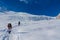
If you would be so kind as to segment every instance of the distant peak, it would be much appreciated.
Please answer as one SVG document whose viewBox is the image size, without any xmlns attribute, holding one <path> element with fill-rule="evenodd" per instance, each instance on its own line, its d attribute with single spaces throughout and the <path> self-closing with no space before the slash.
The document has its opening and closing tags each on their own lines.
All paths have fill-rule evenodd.
<svg viewBox="0 0 60 40">
<path fill-rule="evenodd" d="M 56 17 L 56 19 L 60 19 L 60 12 Z"/>
<path fill-rule="evenodd" d="M 59 12 L 58 17 L 60 14 Z"/>
</svg>

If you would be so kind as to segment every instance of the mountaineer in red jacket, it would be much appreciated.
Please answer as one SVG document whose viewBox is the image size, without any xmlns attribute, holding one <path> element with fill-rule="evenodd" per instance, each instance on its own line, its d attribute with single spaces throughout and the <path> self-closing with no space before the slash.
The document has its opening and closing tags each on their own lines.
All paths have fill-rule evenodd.
<svg viewBox="0 0 60 40">
<path fill-rule="evenodd" d="M 11 33 L 12 25 L 11 23 L 8 23 L 7 27 L 8 29 L 8 33 L 10 34 Z"/>
</svg>

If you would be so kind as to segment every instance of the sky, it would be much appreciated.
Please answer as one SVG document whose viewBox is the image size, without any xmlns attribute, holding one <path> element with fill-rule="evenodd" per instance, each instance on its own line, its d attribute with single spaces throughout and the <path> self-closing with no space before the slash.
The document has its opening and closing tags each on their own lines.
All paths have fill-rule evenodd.
<svg viewBox="0 0 60 40">
<path fill-rule="evenodd" d="M 2 6 L 5 11 L 6 9 L 11 11 L 22 12 L 26 12 L 31 14 L 40 15 L 55 16 L 57 16 L 60 12 L 60 0 L 0 0 L 0 10 Z"/>
</svg>

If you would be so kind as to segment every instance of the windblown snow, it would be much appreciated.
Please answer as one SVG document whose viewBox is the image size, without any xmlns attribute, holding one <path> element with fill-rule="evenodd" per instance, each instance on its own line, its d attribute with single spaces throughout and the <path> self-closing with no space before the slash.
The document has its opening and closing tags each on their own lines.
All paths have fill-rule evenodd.
<svg viewBox="0 0 60 40">
<path fill-rule="evenodd" d="M 58 19 L 55 18 L 57 17 L 52 17 L 41 15 L 42 16 L 34 15 L 30 14 L 21 12 L 13 12 L 12 11 L 4 13 L 0 12 L 0 40 L 60 40 L 60 20 Z M 11 34 L 8 34 L 7 31 L 7 25 L 8 23 L 12 23 L 13 26 Z M 21 24 L 19 27 L 17 23 L 18 23 L 19 20 L 21 23 Z"/>
</svg>

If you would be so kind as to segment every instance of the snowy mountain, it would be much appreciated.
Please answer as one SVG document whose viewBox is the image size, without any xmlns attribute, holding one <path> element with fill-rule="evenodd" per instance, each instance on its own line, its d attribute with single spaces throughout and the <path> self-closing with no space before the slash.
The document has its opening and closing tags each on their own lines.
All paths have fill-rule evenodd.
<svg viewBox="0 0 60 40">
<path fill-rule="evenodd" d="M 56 19 L 56 17 L 52 17 L 41 15 L 41 16 L 29 14 L 28 13 L 18 12 L 8 11 L 10 12 L 6 12 L 4 13 L 0 12 L 0 40 L 60 40 L 60 19 Z M 11 34 L 8 34 L 7 29 L 7 24 L 10 23 L 12 24 L 12 30 Z M 20 26 L 18 26 L 18 21 L 22 22 L 21 23 Z"/>
</svg>

